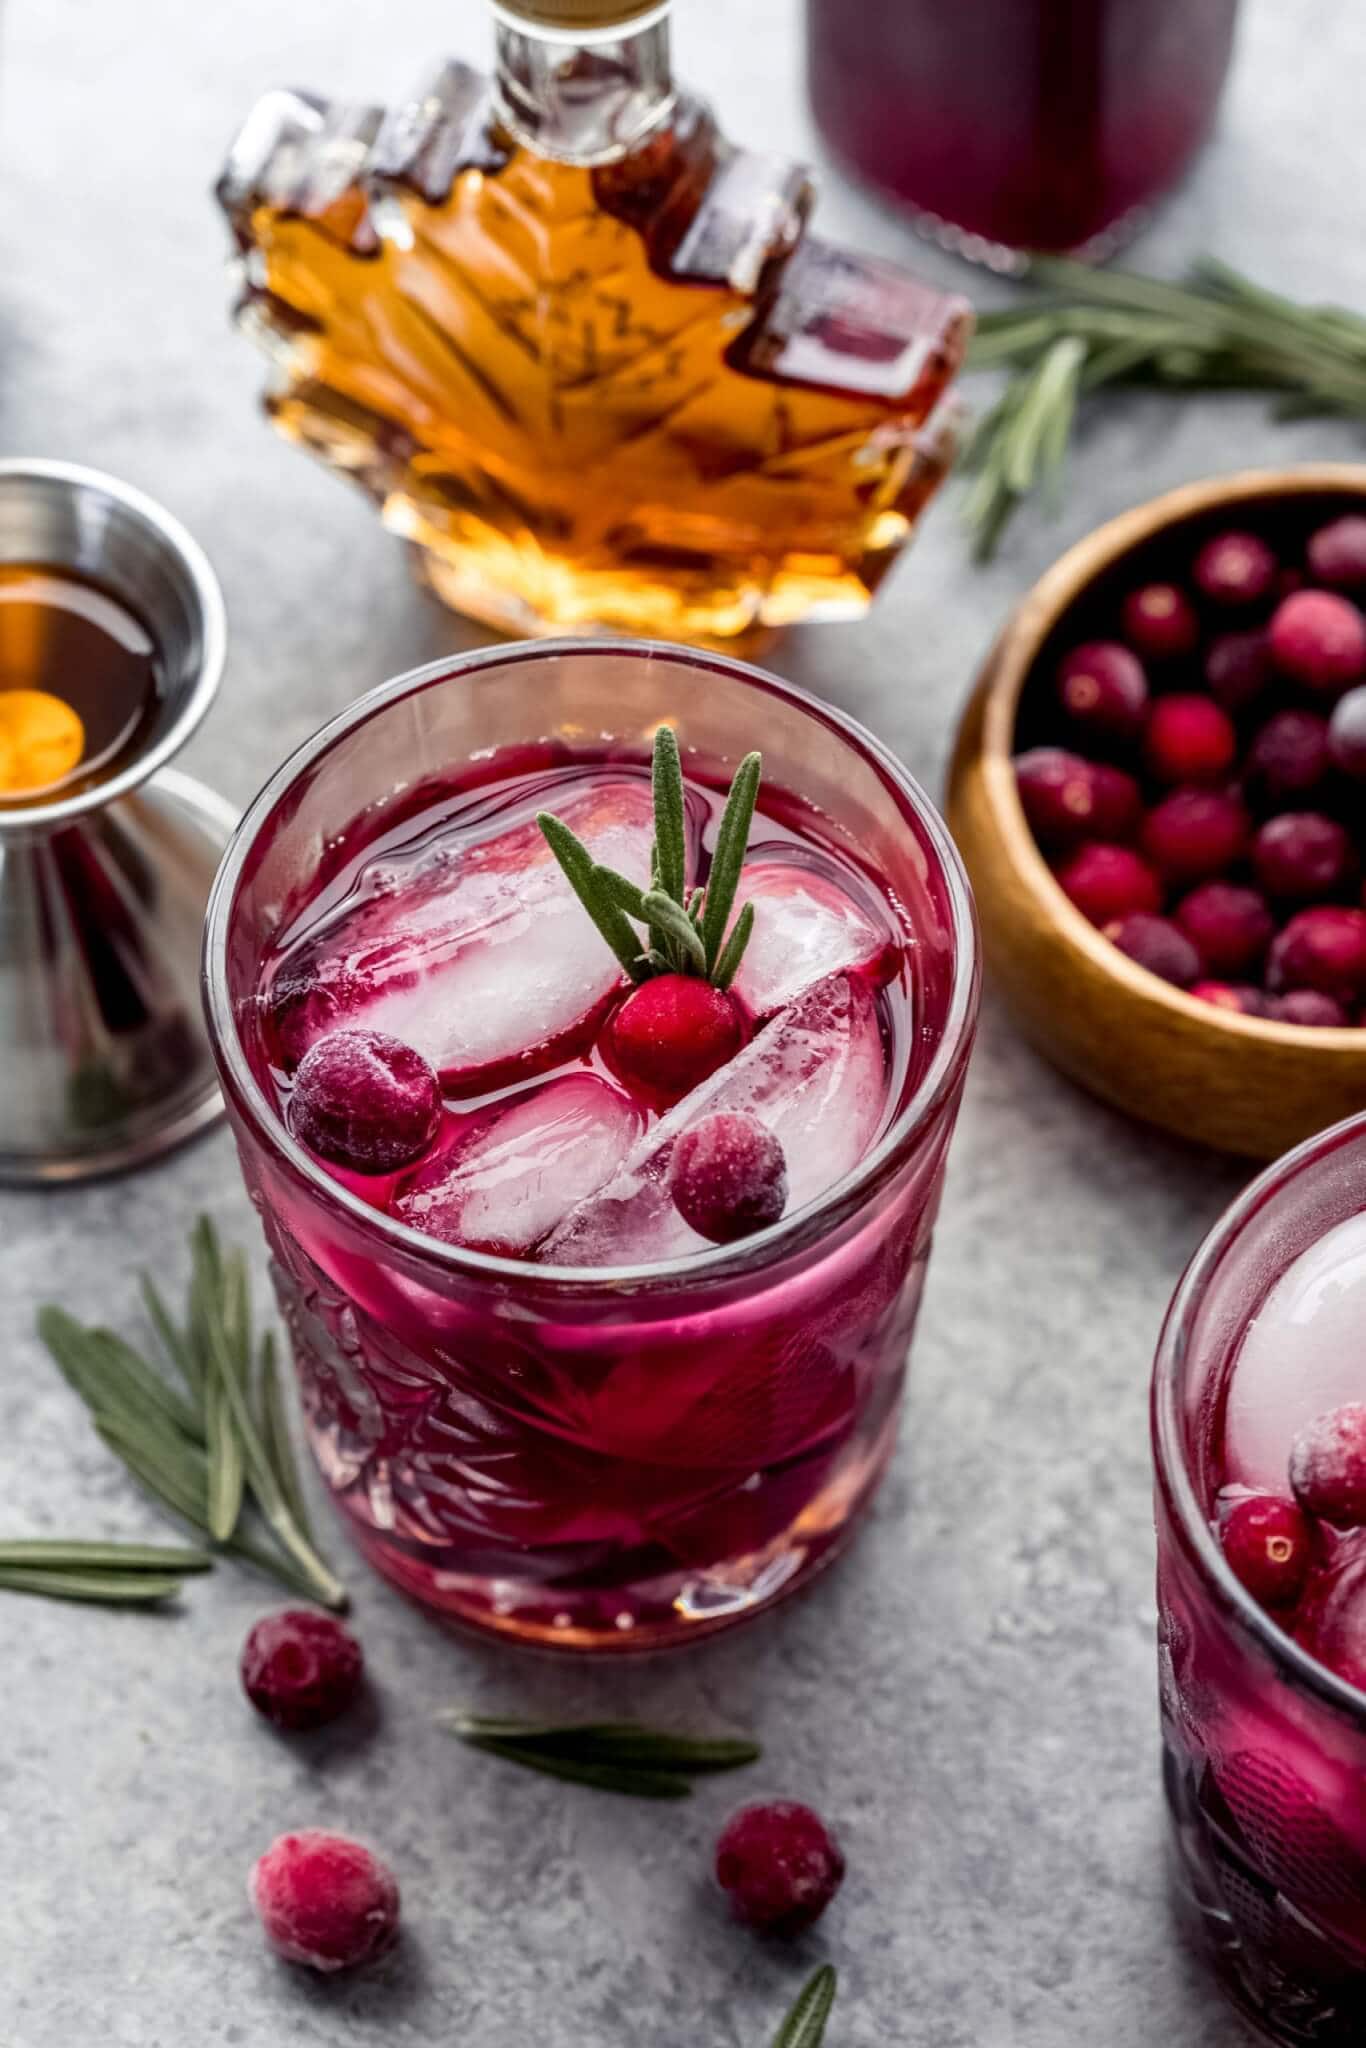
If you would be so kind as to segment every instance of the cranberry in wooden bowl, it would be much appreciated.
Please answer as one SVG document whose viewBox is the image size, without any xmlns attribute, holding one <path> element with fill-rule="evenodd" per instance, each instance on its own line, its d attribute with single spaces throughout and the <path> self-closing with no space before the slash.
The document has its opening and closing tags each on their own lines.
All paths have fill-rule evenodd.
<svg viewBox="0 0 1366 2048">
<path fill-rule="evenodd" d="M 1366 466 L 1318 465 L 1209 480 L 1171 492 L 1108 523 L 1065 554 L 1027 594 L 991 653 L 958 735 L 947 810 L 977 894 L 988 968 L 1021 1030 L 1069 1075 L 1128 1113 L 1226 1151 L 1269 1158 L 1366 1105 L 1366 573 L 1353 578 L 1352 536 L 1366 532 Z M 1156 592 L 1187 629 L 1158 646 L 1147 626 Z"/>
</svg>

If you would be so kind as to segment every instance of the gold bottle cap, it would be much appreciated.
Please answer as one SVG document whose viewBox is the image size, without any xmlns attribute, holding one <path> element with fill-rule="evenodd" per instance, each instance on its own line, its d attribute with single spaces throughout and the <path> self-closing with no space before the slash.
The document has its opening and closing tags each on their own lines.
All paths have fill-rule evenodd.
<svg viewBox="0 0 1366 2048">
<path fill-rule="evenodd" d="M 495 0 L 496 10 L 511 19 L 558 30 L 602 30 L 622 26 L 665 11 L 669 0 Z"/>
</svg>

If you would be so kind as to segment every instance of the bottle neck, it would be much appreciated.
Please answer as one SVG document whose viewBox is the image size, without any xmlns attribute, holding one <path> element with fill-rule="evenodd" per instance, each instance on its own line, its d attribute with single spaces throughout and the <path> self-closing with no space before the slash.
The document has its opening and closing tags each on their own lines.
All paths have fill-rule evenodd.
<svg viewBox="0 0 1366 2048">
<path fill-rule="evenodd" d="M 500 116 L 517 139 L 536 152 L 566 163 L 588 166 L 610 163 L 634 148 L 669 119 L 676 101 L 670 63 L 668 0 L 645 18 L 603 30 L 541 28 L 495 7 L 497 47 L 496 92 Z"/>
</svg>

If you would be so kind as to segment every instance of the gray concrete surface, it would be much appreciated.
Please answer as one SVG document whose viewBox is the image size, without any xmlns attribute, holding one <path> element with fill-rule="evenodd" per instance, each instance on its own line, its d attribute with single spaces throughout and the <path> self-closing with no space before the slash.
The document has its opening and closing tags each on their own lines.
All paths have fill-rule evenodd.
<svg viewBox="0 0 1366 2048">
<path fill-rule="evenodd" d="M 1140 1133 L 1076 1093 L 1023 1048 L 988 1002 L 922 1324 L 901 1454 L 862 1542 L 812 1595 L 739 1636 L 675 1662 L 585 1671 L 450 1642 L 352 1565 L 378 1719 L 302 1746 L 275 1741 L 236 1695 L 235 1651 L 270 1591 L 226 1568 L 192 1590 L 182 1617 L 160 1621 L 9 1599 L 0 1610 L 0 2043 L 5 2048 L 400 2048 L 464 2042 L 480 2048 L 761 2048 L 812 1958 L 833 1957 L 844 1977 L 830 2048 L 1223 2047 L 1241 2032 L 1171 1932 L 1162 1889 L 1152 1670 L 1145 1378 L 1162 1309 L 1185 1257 L 1241 1178 L 1239 1169 Z M 254 415 L 261 366 L 227 327 L 222 234 L 205 195 L 236 119 L 265 85 L 400 92 L 436 51 L 482 52 L 486 30 L 476 0 L 355 1 L 10 0 L 0 58 L 0 448 L 108 466 L 166 499 L 208 546 L 226 584 L 234 641 L 224 697 L 186 762 L 238 801 L 325 715 L 384 676 L 475 637 L 412 590 L 401 556 L 357 499 L 270 436 Z M 792 638 L 773 661 L 865 719 L 938 787 L 957 706 L 1004 610 L 1064 543 L 1153 490 L 1250 460 L 1362 455 L 1362 435 L 1330 423 L 1274 428 L 1258 403 L 1141 401 L 1110 410 L 1084 437 L 1062 518 L 1021 522 L 994 568 L 975 571 L 944 507 L 869 624 Z M 56 1292 L 92 1317 L 130 1314 L 133 1262 L 174 1264 L 186 1216 L 206 1205 L 230 1233 L 253 1235 L 229 1140 L 221 1133 L 140 1177 L 79 1192 L 0 1198 L 0 1532 L 154 1534 L 159 1525 L 95 1442 L 31 1336 L 34 1303 Z M 1209 248 L 1285 289 L 1366 304 L 1360 103 L 1366 24 L 1354 0 L 1253 0 L 1218 142 L 1136 253 L 1157 268 Z M 704 1882 L 710 1842 L 735 1790 L 719 1783 L 676 1812 L 590 1796 L 464 1756 L 432 1723 L 452 1700 L 505 1709 L 609 1710 L 760 1731 L 767 1754 L 749 1789 L 808 1797 L 839 1822 L 851 1867 L 841 1900 L 797 1954 L 772 1953 L 729 1927 Z M 365 1832 L 385 1848 L 406 1884 L 408 1941 L 388 1970 L 363 1983 L 314 1985 L 266 1957 L 244 1903 L 246 1866 L 280 1828 L 322 1823 Z M 780 148 L 815 149 L 801 95 L 796 0 L 681 0 L 680 62 L 740 136 Z M 972 285 L 830 172 L 825 227 Z"/>
</svg>

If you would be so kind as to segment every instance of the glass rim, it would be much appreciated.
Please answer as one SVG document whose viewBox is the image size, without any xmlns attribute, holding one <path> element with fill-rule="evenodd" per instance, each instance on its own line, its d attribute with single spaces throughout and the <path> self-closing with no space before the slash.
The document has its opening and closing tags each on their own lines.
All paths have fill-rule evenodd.
<svg viewBox="0 0 1366 2048">
<path fill-rule="evenodd" d="M 388 1247 L 439 1271 L 528 1290 L 597 1293 L 618 1288 L 636 1293 L 696 1282 L 724 1282 L 781 1259 L 837 1227 L 888 1176 L 915 1135 L 931 1123 L 967 1058 L 977 1007 L 981 955 L 970 885 L 948 828 L 913 775 L 864 725 L 795 684 L 730 655 L 669 642 L 560 637 L 445 656 L 391 678 L 359 697 L 326 722 L 285 759 L 246 808 L 215 877 L 205 917 L 201 981 L 210 1041 L 227 1096 L 259 1142 L 305 1186 Z M 445 1244 L 372 1207 L 325 1172 L 295 1140 L 257 1080 L 243 1048 L 228 994 L 227 951 L 231 915 L 246 862 L 270 819 L 298 781 L 350 733 L 402 698 L 483 668 L 568 656 L 591 658 L 649 658 L 723 672 L 767 694 L 786 699 L 860 751 L 914 814 L 947 888 L 953 949 L 952 983 L 944 1025 L 930 1061 L 911 1097 L 857 1166 L 815 1201 L 742 1241 L 664 1261 L 618 1266 L 541 1265 Z"/>
<path fill-rule="evenodd" d="M 1202 1241 L 1183 1274 L 1164 1319 L 1154 1364 L 1151 1394 L 1151 1437 L 1156 1477 L 1175 1515 L 1181 1536 L 1207 1580 L 1238 1623 L 1295 1682 L 1353 1720 L 1366 1723 L 1366 1694 L 1313 1657 L 1258 1603 L 1229 1567 L 1196 1492 L 1184 1448 L 1180 1393 L 1190 1328 L 1224 1257 L 1244 1229 L 1304 1170 L 1346 1145 L 1366 1140 L 1365 1110 L 1316 1133 L 1264 1168 L 1221 1214 Z"/>
</svg>

